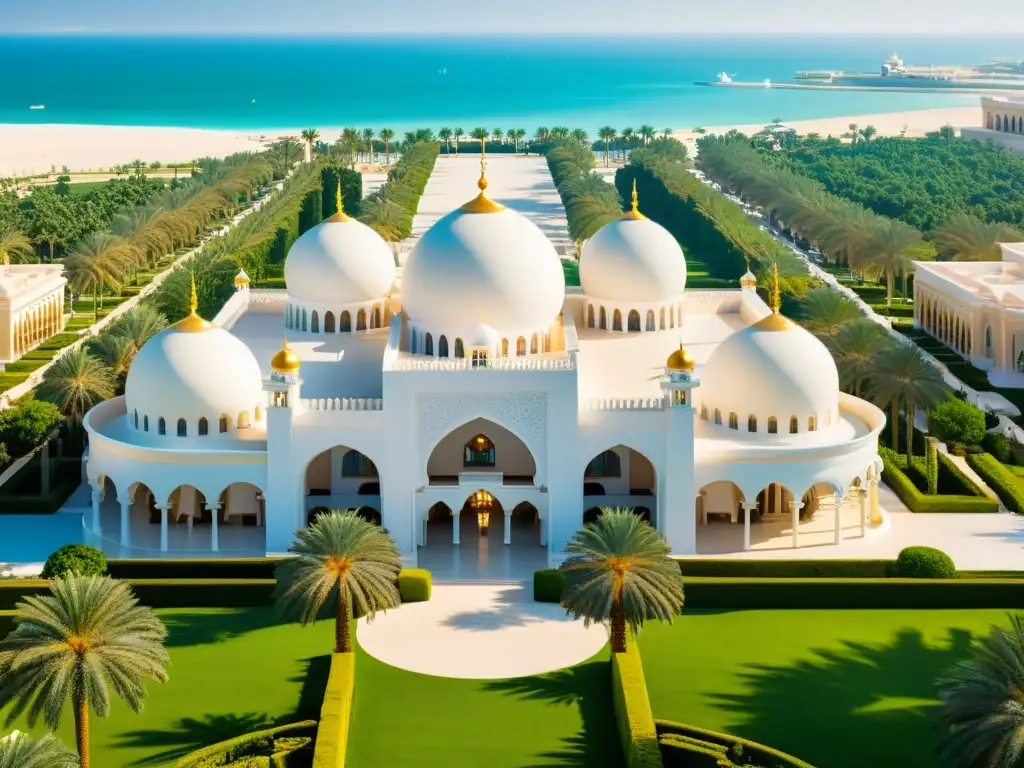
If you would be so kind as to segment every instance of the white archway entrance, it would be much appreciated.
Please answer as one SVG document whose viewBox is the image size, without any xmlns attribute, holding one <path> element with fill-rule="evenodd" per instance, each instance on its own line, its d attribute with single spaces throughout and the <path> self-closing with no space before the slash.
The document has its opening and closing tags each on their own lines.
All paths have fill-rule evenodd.
<svg viewBox="0 0 1024 768">
<path fill-rule="evenodd" d="M 305 511 L 304 524 L 308 525 L 318 514 L 326 510 L 358 510 L 362 516 L 379 524 L 381 520 L 381 481 L 377 466 L 371 458 L 358 450 L 345 445 L 337 445 L 318 454 L 307 464 L 305 480 Z"/>
<path fill-rule="evenodd" d="M 617 507 L 630 508 L 657 529 L 659 524 L 657 512 L 657 473 L 653 464 L 643 453 L 624 445 L 617 445 L 603 451 L 591 459 L 584 470 L 583 483 L 583 509 L 579 525 L 595 520 L 602 507 Z"/>
</svg>

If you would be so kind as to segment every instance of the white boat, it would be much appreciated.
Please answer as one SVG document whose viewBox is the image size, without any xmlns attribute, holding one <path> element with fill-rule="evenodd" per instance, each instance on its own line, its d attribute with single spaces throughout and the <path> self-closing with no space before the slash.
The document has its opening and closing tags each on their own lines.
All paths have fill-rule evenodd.
<svg viewBox="0 0 1024 768">
<path fill-rule="evenodd" d="M 45 105 L 39 104 L 35 105 L 32 105 L 28 108 L 31 110 L 41 110 L 45 109 Z"/>
</svg>

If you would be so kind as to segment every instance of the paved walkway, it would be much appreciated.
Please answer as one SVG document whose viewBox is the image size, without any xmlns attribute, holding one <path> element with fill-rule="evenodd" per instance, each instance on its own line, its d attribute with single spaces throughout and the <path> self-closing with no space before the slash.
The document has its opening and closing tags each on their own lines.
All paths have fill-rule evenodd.
<svg viewBox="0 0 1024 768">
<path fill-rule="evenodd" d="M 607 643 L 607 631 L 602 624 L 584 628 L 583 621 L 571 620 L 560 605 L 532 602 L 531 585 L 514 584 L 492 585 L 435 585 L 430 601 L 404 605 L 400 608 L 378 616 L 373 622 L 358 621 L 357 640 L 367 653 L 389 665 L 414 672 L 443 677 L 477 679 L 499 679 L 541 674 L 577 664 L 596 654 Z"/>
</svg>

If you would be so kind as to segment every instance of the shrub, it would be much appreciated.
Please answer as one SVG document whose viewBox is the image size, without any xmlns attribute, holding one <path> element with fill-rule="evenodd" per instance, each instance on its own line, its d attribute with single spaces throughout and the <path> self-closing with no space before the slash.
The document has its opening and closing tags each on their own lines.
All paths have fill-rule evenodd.
<svg viewBox="0 0 1024 768">
<path fill-rule="evenodd" d="M 973 445 L 981 442 L 985 434 L 985 413 L 970 403 L 954 398 L 942 402 L 929 412 L 929 431 L 943 441 L 969 444 Z"/>
<path fill-rule="evenodd" d="M 45 579 L 57 578 L 73 572 L 82 575 L 100 575 L 105 573 L 107 568 L 106 558 L 102 551 L 92 546 L 81 544 L 70 544 L 60 548 L 50 555 L 46 561 L 41 575 Z"/>
<path fill-rule="evenodd" d="M 21 456 L 43 443 L 49 435 L 64 419 L 56 405 L 44 401 L 30 400 L 0 412 L 0 442 L 11 456 Z"/>
<path fill-rule="evenodd" d="M 935 579 L 948 579 L 955 578 L 956 574 L 955 565 L 950 557 L 942 551 L 931 547 L 917 546 L 903 548 L 899 554 L 893 567 L 893 575 L 900 578 Z"/>
<path fill-rule="evenodd" d="M 883 460 L 883 480 L 899 497 L 910 510 L 917 513 L 998 513 L 998 504 L 996 500 L 986 497 L 978 490 L 976 495 L 941 494 L 935 495 L 923 493 L 896 462 L 903 460 L 886 447 L 879 446 L 879 454 Z M 962 475 L 943 454 L 938 454 L 940 469 L 940 492 L 945 490 L 943 481 L 960 483 Z"/>
<path fill-rule="evenodd" d="M 316 721 L 310 720 L 252 732 L 205 747 L 180 758 L 175 764 L 174 768 L 218 768 L 222 766 L 260 764 L 245 760 L 251 757 L 282 754 L 306 747 L 311 741 L 310 736 L 315 733 Z M 278 761 L 268 763 L 274 766 L 288 764 Z"/>
<path fill-rule="evenodd" d="M 687 760 L 685 755 L 672 755 L 673 750 L 705 752 L 710 751 L 726 757 L 726 762 L 712 763 L 707 765 L 748 767 L 753 766 L 770 766 L 774 768 L 813 768 L 809 764 L 795 757 L 760 743 L 723 733 L 712 731 L 687 724 L 658 719 L 655 723 L 660 742 L 663 746 L 663 754 L 666 758 L 665 763 L 668 767 L 698 765 Z"/>
<path fill-rule="evenodd" d="M 402 569 L 399 574 L 398 581 L 398 587 L 402 603 L 428 601 L 431 595 L 432 585 L 432 579 L 430 571 L 423 569 Z"/>
<path fill-rule="evenodd" d="M 1011 463 L 1012 459 L 1012 454 L 1010 446 L 1010 442 L 1006 436 L 1000 433 L 994 432 L 987 432 L 984 437 L 981 444 L 984 449 L 1002 463 Z"/>
<path fill-rule="evenodd" d="M 336 768 L 344 765 L 354 689 L 354 653 L 337 653 L 332 656 L 329 676 L 317 731 L 313 764 L 313 768 Z"/>
<path fill-rule="evenodd" d="M 678 562 L 683 578 L 697 577 L 796 578 L 886 578 L 894 561 L 890 559 L 840 560 L 762 560 L 695 558 L 679 558 Z"/>
<path fill-rule="evenodd" d="M 992 430 L 999 426 L 999 418 L 997 414 L 991 411 L 986 410 L 984 413 L 985 417 L 985 424 L 986 430 Z"/>
<path fill-rule="evenodd" d="M 1024 483 L 1012 473 L 1007 470 L 994 456 L 982 454 L 968 456 L 968 464 L 980 475 L 1008 509 L 1017 514 L 1024 514 Z"/>
<path fill-rule="evenodd" d="M 627 647 L 626 653 L 612 653 L 612 687 L 613 705 L 617 728 L 628 768 L 660 768 L 663 764 L 658 744 L 657 734 L 649 699 L 640 655 L 633 641 Z"/>
<path fill-rule="evenodd" d="M 533 594 L 535 602 L 560 603 L 564 586 L 565 577 L 562 571 L 555 569 L 548 569 L 535 572 L 533 582 Z"/>
</svg>

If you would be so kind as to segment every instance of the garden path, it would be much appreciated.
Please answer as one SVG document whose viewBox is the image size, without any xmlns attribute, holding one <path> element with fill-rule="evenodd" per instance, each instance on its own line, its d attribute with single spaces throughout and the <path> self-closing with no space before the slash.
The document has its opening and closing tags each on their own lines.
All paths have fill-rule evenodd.
<svg viewBox="0 0 1024 768">
<path fill-rule="evenodd" d="M 410 671 L 434 676 L 471 679 L 503 679 L 545 673 L 577 664 L 595 655 L 607 642 L 607 630 L 602 624 L 584 628 L 583 622 L 570 619 L 560 605 L 533 602 L 528 584 L 508 583 L 504 584 L 485 584 L 434 585 L 430 601 L 405 604 L 400 608 L 378 616 L 371 622 L 361 618 L 357 630 L 358 642 L 366 653 L 389 665 Z"/>
</svg>

